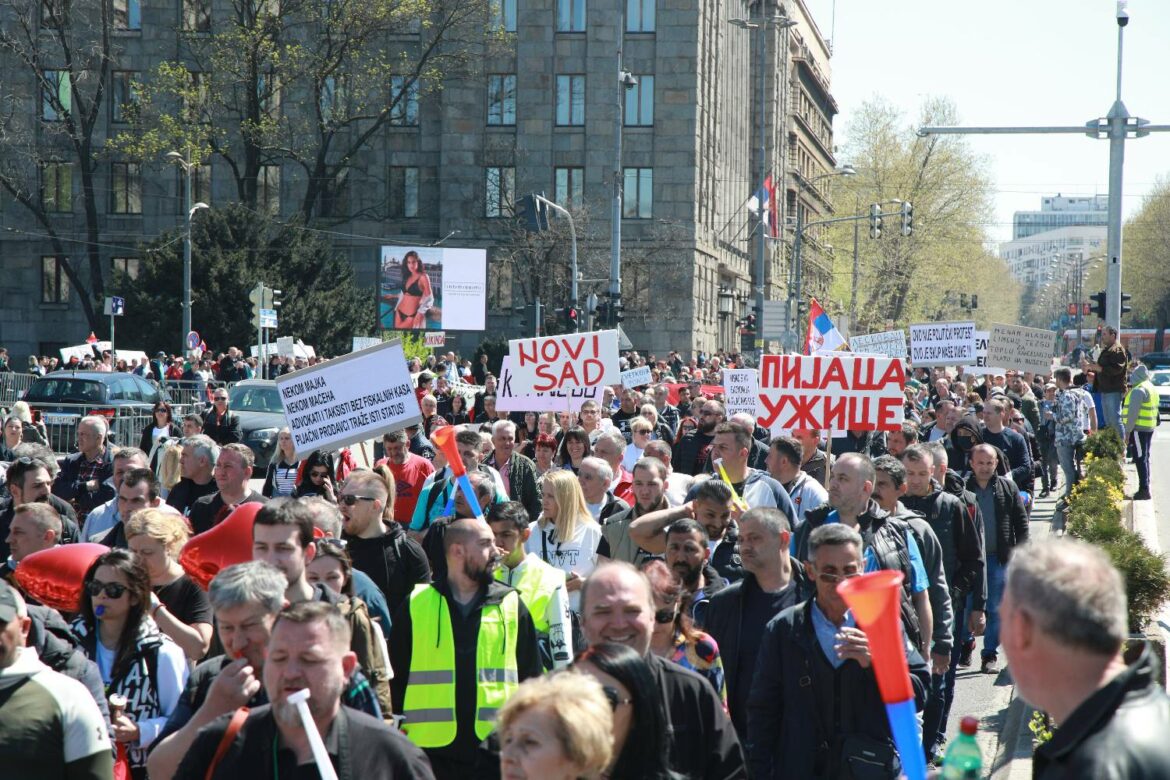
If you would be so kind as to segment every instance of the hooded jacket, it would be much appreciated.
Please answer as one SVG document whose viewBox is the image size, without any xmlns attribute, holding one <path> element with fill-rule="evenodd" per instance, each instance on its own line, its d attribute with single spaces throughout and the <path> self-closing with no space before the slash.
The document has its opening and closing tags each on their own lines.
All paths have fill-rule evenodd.
<svg viewBox="0 0 1170 780">
<path fill-rule="evenodd" d="M 387 532 L 381 536 L 369 539 L 346 535 L 347 549 L 355 568 L 367 574 L 385 595 L 391 615 L 406 601 L 415 585 L 430 581 L 431 576 L 429 563 L 421 546 L 408 537 L 399 523 L 389 519 L 384 522 Z"/>
</svg>

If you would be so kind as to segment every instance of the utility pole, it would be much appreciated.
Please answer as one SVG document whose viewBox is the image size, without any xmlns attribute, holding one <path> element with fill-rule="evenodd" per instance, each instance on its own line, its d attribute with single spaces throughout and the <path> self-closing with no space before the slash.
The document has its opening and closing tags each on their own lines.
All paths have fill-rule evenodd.
<svg viewBox="0 0 1170 780">
<path fill-rule="evenodd" d="M 621 224 L 623 213 L 623 184 L 624 174 L 622 162 L 622 141 L 624 118 L 624 103 L 626 91 L 637 85 L 637 79 L 623 67 L 623 54 L 625 16 L 624 9 L 619 16 L 616 34 L 617 50 L 618 79 L 620 87 L 617 91 L 617 100 L 615 122 L 615 138 L 611 229 L 611 259 L 609 289 L 611 319 L 616 317 L 616 313 L 620 309 L 621 293 Z"/>
<path fill-rule="evenodd" d="M 1110 143 L 1109 166 L 1109 186 L 1106 269 L 1106 323 L 1119 331 L 1122 311 L 1122 195 L 1125 141 L 1128 137 L 1141 138 L 1152 132 L 1170 132 L 1170 125 L 1151 125 L 1148 120 L 1131 116 L 1121 98 L 1122 73 L 1123 33 L 1128 23 L 1127 0 L 1119 0 L 1116 7 L 1117 37 L 1117 56 L 1115 100 L 1106 116 L 1089 120 L 1082 126 L 1020 127 L 948 127 L 928 126 L 918 129 L 918 136 L 950 134 L 1084 134 L 1093 139 L 1108 139 Z"/>
<path fill-rule="evenodd" d="M 859 237 L 860 221 L 853 221 L 853 258 L 850 303 L 850 338 L 858 334 L 854 332 L 857 328 L 857 306 L 859 279 Z M 859 194 L 855 193 L 855 214 L 860 213 L 860 201 Z"/>
</svg>

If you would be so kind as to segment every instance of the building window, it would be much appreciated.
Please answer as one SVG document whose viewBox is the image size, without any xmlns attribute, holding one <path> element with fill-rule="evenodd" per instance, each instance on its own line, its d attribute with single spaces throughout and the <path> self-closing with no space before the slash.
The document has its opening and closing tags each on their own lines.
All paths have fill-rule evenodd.
<svg viewBox="0 0 1170 780">
<path fill-rule="evenodd" d="M 415 167 L 396 167 L 389 168 L 388 218 L 414 218 L 418 216 L 419 169 Z"/>
<path fill-rule="evenodd" d="M 257 206 L 262 212 L 271 216 L 279 216 L 281 210 L 280 196 L 281 174 L 280 167 L 276 165 L 265 165 L 260 167 L 257 179 Z"/>
<path fill-rule="evenodd" d="M 187 32 L 206 33 L 211 31 L 211 0 L 182 0 L 182 29 Z"/>
<path fill-rule="evenodd" d="M 561 206 L 571 209 L 580 207 L 583 203 L 584 168 L 578 167 L 561 167 L 555 169 L 555 201 Z"/>
<path fill-rule="evenodd" d="M 629 219 L 648 219 L 652 217 L 653 168 L 624 168 L 623 198 L 623 217 Z"/>
<path fill-rule="evenodd" d="M 488 126 L 514 126 L 516 122 L 516 76 L 512 74 L 496 74 L 488 76 L 488 101 L 487 122 Z"/>
<path fill-rule="evenodd" d="M 558 32 L 585 32 L 586 0 L 557 0 L 557 11 L 556 20 Z"/>
<path fill-rule="evenodd" d="M 281 92 L 278 78 L 273 73 L 260 73 L 257 79 L 257 94 L 260 112 L 270 118 L 275 118 L 279 115 L 281 106 Z M 201 93 L 206 94 L 206 84 L 201 84 Z"/>
<path fill-rule="evenodd" d="M 142 198 L 140 165 L 136 163 L 129 163 L 113 162 L 111 166 L 111 213 L 118 214 L 142 214 Z"/>
<path fill-rule="evenodd" d="M 627 0 L 626 23 L 626 32 L 646 33 L 655 31 L 655 6 L 656 0 Z"/>
<path fill-rule="evenodd" d="M 497 218 L 509 216 L 512 212 L 515 176 L 515 169 L 511 167 L 487 167 L 485 171 L 485 216 L 489 218 Z"/>
<path fill-rule="evenodd" d="M 113 27 L 117 30 L 124 30 L 141 31 L 141 0 L 113 0 Z"/>
<path fill-rule="evenodd" d="M 120 275 L 130 280 L 134 280 L 138 279 L 141 268 L 141 260 L 138 258 L 126 257 L 113 257 L 111 260 L 112 272 L 115 279 Z"/>
<path fill-rule="evenodd" d="M 557 102 L 556 117 L 556 124 L 560 126 L 584 126 L 585 100 L 585 75 L 557 75 L 557 81 L 556 98 Z"/>
<path fill-rule="evenodd" d="M 628 126 L 652 126 L 654 122 L 654 75 L 637 75 L 637 84 L 629 89 L 625 90 L 624 124 Z"/>
<path fill-rule="evenodd" d="M 52 256 L 42 256 L 41 299 L 42 303 L 67 303 L 69 299 L 71 286 L 63 267 L 63 261 L 59 258 Z"/>
<path fill-rule="evenodd" d="M 42 86 L 42 119 L 46 121 L 61 121 L 71 112 L 72 104 L 72 98 L 71 83 L 68 71 L 60 70 L 46 70 L 44 74 L 44 82 Z"/>
<path fill-rule="evenodd" d="M 132 117 L 132 113 L 138 97 L 136 93 L 135 84 L 138 73 L 129 71 L 114 71 L 111 75 L 112 86 L 111 93 L 111 121 L 115 123 L 127 123 Z"/>
<path fill-rule="evenodd" d="M 62 213 L 72 212 L 72 163 L 51 162 L 43 164 L 41 170 L 41 200 L 43 209 L 47 212 Z"/>
<path fill-rule="evenodd" d="M 321 182 L 321 191 L 319 211 L 322 217 L 340 219 L 348 216 L 350 191 L 348 179 L 349 169 L 342 169 L 334 176 Z"/>
<path fill-rule="evenodd" d="M 494 30 L 501 30 L 505 32 L 516 32 L 516 0 L 490 0 L 490 27 Z"/>
<path fill-rule="evenodd" d="M 391 100 L 395 102 L 391 111 L 390 124 L 396 126 L 418 126 L 418 81 L 406 76 L 391 76 Z"/>
<path fill-rule="evenodd" d="M 326 77 L 322 80 L 319 101 L 322 122 L 327 124 L 344 120 L 346 114 L 344 110 L 346 102 L 346 78 L 339 79 L 331 75 Z"/>
</svg>

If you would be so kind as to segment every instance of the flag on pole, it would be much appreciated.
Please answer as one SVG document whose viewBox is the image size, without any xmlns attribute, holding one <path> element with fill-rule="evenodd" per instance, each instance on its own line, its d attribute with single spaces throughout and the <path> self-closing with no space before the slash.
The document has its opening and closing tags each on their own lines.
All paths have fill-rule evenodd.
<svg viewBox="0 0 1170 780">
<path fill-rule="evenodd" d="M 806 347 L 805 354 L 814 355 L 820 352 L 837 350 L 846 345 L 846 341 L 835 325 L 816 299 L 812 297 L 809 309 Z"/>
<path fill-rule="evenodd" d="M 747 208 L 753 215 L 760 219 L 768 237 L 777 238 L 779 234 L 778 205 L 778 198 L 775 184 L 770 173 L 764 180 L 759 190 L 747 200 Z"/>
</svg>

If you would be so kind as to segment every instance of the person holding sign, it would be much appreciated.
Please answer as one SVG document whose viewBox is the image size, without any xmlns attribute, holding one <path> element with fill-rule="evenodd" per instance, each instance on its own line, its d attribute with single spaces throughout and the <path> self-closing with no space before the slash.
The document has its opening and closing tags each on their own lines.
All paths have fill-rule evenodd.
<svg viewBox="0 0 1170 780">
<path fill-rule="evenodd" d="M 419 329 L 425 327 L 425 315 L 434 302 L 431 280 L 425 271 L 419 255 L 416 251 L 412 250 L 407 252 L 403 259 L 402 270 L 402 289 L 394 308 L 394 329 Z"/>
</svg>

